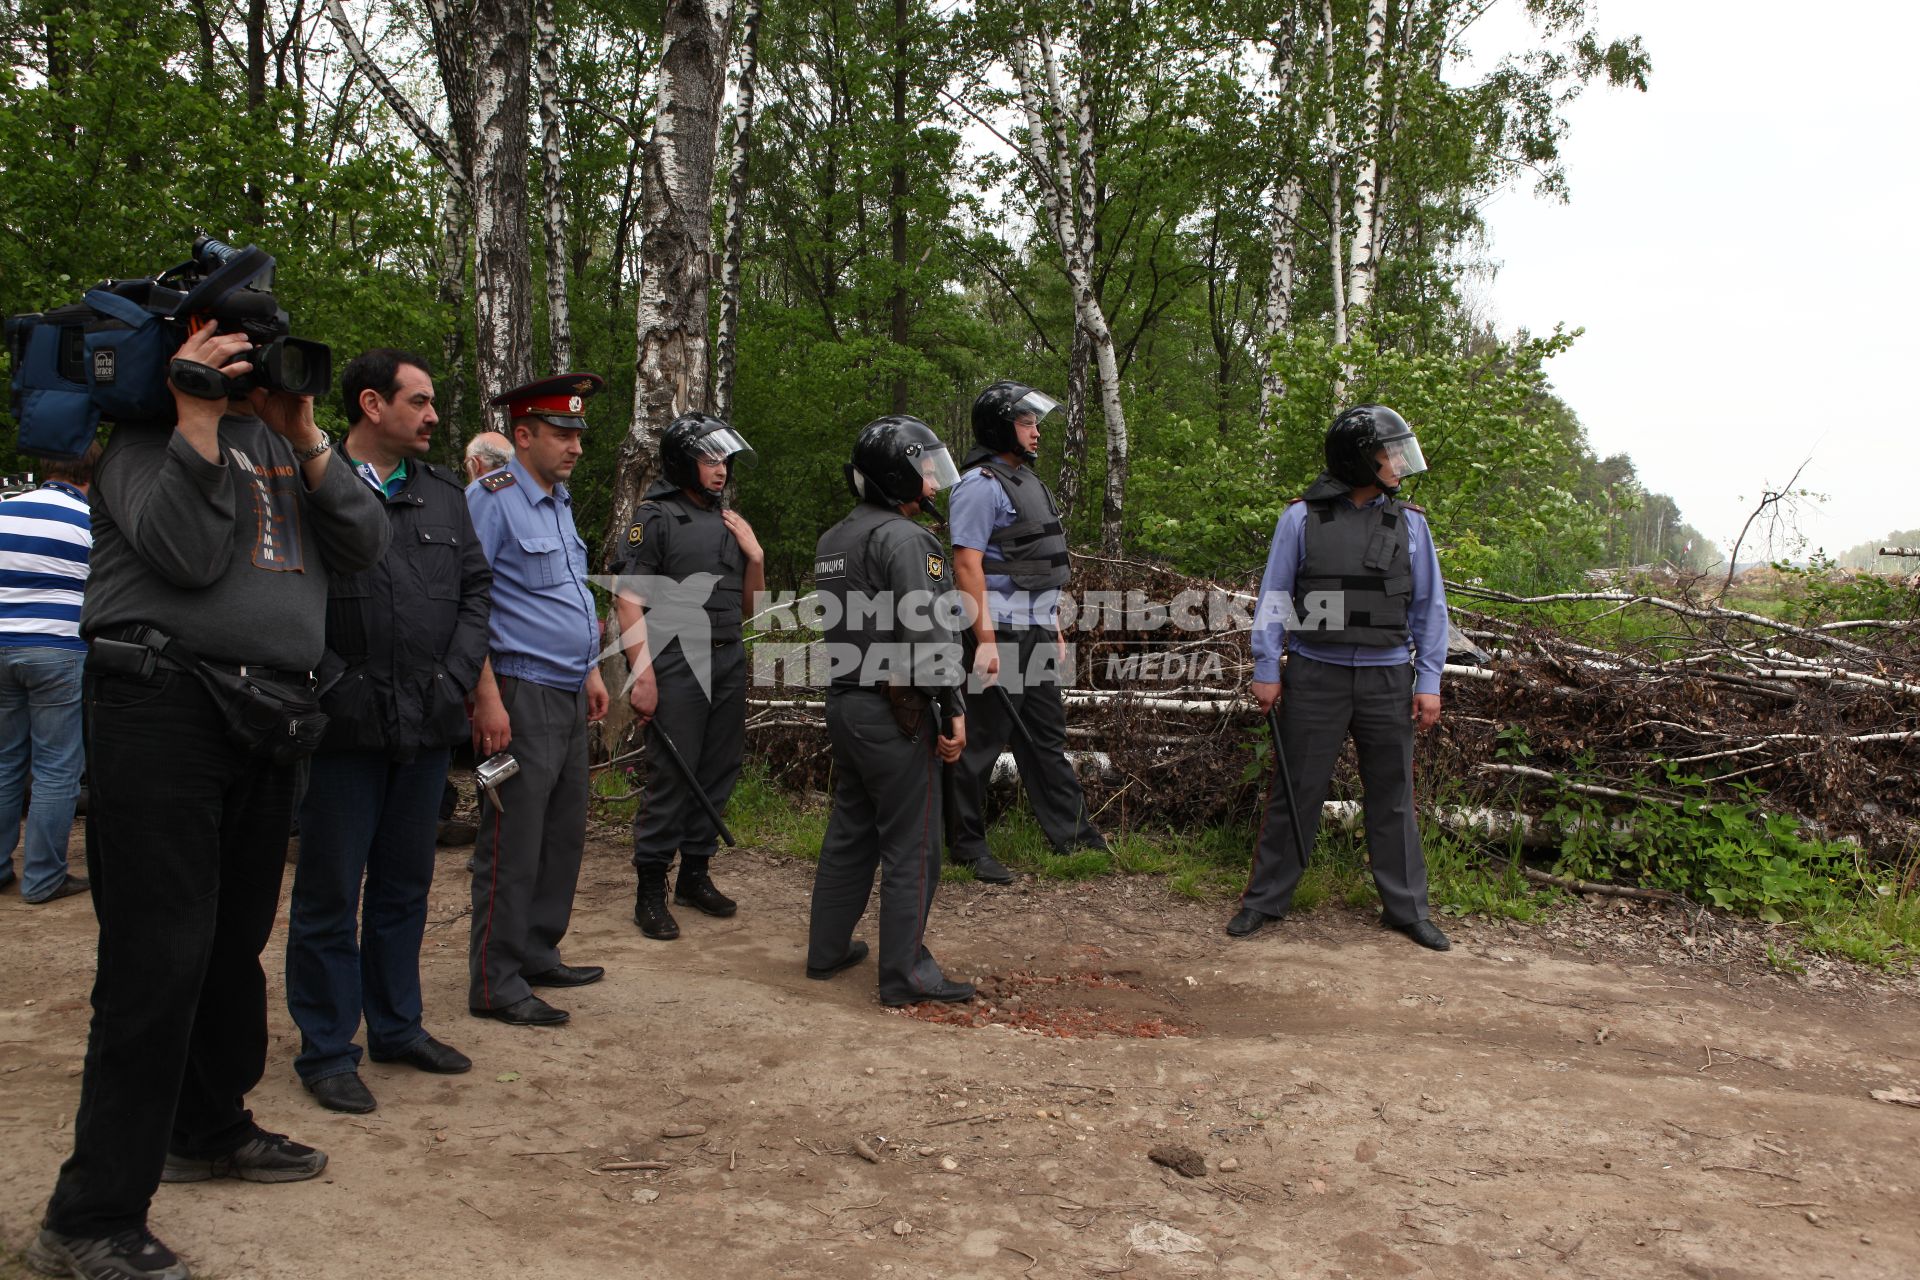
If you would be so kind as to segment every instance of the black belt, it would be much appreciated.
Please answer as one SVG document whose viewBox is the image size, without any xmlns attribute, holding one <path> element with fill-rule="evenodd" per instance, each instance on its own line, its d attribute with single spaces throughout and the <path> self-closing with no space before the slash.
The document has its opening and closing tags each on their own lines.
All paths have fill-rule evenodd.
<svg viewBox="0 0 1920 1280">
<path fill-rule="evenodd" d="M 168 649 L 172 642 L 170 638 L 153 628 L 137 624 L 102 633 L 106 638 L 143 646 L 152 650 L 160 662 L 175 670 L 190 671 L 189 665 L 170 654 Z M 203 659 L 204 665 L 224 672 L 286 684 L 307 684 L 313 682 L 312 670 L 297 671 L 256 664 L 239 664 Z"/>
</svg>

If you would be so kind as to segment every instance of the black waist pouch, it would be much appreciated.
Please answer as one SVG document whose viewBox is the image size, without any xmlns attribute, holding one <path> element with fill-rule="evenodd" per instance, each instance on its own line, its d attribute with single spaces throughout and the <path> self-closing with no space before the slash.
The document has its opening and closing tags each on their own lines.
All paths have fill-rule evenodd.
<svg viewBox="0 0 1920 1280">
<path fill-rule="evenodd" d="M 311 682 L 301 685 L 265 678 L 256 672 L 232 670 L 195 661 L 190 667 L 225 715 L 229 736 L 255 755 L 284 766 L 305 758 L 319 748 L 330 718 L 321 709 Z"/>
</svg>

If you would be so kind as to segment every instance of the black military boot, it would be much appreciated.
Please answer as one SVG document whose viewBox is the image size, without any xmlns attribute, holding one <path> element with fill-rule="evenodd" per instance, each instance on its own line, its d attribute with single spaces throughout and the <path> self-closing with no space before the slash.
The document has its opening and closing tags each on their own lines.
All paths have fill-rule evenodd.
<svg viewBox="0 0 1920 1280">
<path fill-rule="evenodd" d="M 666 904 L 666 883 L 667 873 L 664 867 L 653 866 L 638 869 L 638 882 L 634 918 L 644 936 L 658 940 L 673 940 L 679 938 L 680 930 Z"/>
<path fill-rule="evenodd" d="M 704 857 L 689 858 L 682 854 L 680 873 L 676 883 L 674 898 L 675 905 L 691 906 L 708 915 L 728 918 L 736 913 L 737 903 L 723 894 L 713 883 L 709 874 L 710 858 Z"/>
</svg>

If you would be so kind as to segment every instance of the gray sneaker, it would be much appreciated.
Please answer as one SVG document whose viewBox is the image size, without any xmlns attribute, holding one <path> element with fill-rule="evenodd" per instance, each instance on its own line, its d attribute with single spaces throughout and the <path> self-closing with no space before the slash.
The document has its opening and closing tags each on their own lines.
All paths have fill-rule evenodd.
<svg viewBox="0 0 1920 1280">
<path fill-rule="evenodd" d="M 160 1180 L 165 1183 L 199 1182 L 224 1177 L 263 1183 L 275 1183 L 305 1180 L 317 1176 L 328 1164 L 324 1153 L 279 1135 L 256 1129 L 254 1136 L 234 1151 L 224 1156 L 208 1159 L 195 1159 L 167 1153 Z"/>
<path fill-rule="evenodd" d="M 24 1253 L 26 1263 L 43 1275 L 76 1277 L 80 1280 L 190 1280 L 189 1268 L 143 1226 L 103 1238 L 67 1237 L 44 1227 Z"/>
</svg>

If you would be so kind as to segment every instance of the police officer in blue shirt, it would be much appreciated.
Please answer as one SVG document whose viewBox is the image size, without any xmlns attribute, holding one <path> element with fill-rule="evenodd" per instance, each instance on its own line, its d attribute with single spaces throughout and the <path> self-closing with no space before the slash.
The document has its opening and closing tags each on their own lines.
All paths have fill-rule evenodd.
<svg viewBox="0 0 1920 1280">
<path fill-rule="evenodd" d="M 570 1017 L 532 993 L 532 987 L 578 987 L 601 979 L 602 967 L 565 965 L 557 948 L 568 926 L 584 843 L 588 793 L 587 724 L 604 718 L 610 701 L 598 669 L 598 611 L 588 583 L 587 549 L 576 530 L 566 481 L 580 458 L 586 401 L 605 385 L 595 374 L 564 374 L 513 389 L 489 402 L 508 411 L 515 456 L 505 467 L 482 476 L 466 489 L 475 530 L 494 573 L 489 656 L 476 688 L 472 728 L 474 750 L 481 760 L 509 750 L 520 768 L 493 793 L 483 793 L 473 870 L 469 1010 L 517 1025 L 553 1025 Z"/>
<path fill-rule="evenodd" d="M 962 478 L 952 491 L 950 524 L 956 585 L 973 600 L 973 619 L 966 641 L 973 720 L 966 750 L 951 770 L 954 794 L 949 821 L 949 857 L 988 883 L 1008 883 L 1013 876 L 987 849 L 984 803 L 988 777 L 1003 749 L 1012 748 L 1019 777 L 1039 825 L 1056 851 L 1107 847 L 1090 818 L 1081 784 L 1066 756 L 1066 721 L 1060 686 L 1066 648 L 1058 626 L 1059 593 L 1071 576 L 1067 540 L 1053 496 L 1030 464 L 1037 459 L 1041 420 L 1058 406 L 1050 396 L 1018 383 L 1000 380 L 984 390 L 974 402 L 972 424 L 976 445 L 962 464 Z M 1007 711 L 1010 705 L 1027 731 L 1019 734 Z M 984 692 L 997 681 L 1008 697 Z"/>
<path fill-rule="evenodd" d="M 1426 871 L 1413 802 L 1413 735 L 1439 723 L 1447 634 L 1444 587 L 1429 528 L 1420 508 L 1396 500 L 1401 480 L 1427 470 L 1418 442 L 1400 414 L 1381 405 L 1360 405 L 1336 417 L 1325 440 L 1326 471 L 1277 521 L 1251 638 L 1255 664 L 1250 691 L 1264 712 L 1279 702 L 1281 738 L 1294 789 L 1271 788 L 1246 891 L 1226 931 L 1241 938 L 1285 916 L 1306 865 L 1337 756 L 1349 734 L 1354 742 L 1363 789 L 1364 824 L 1372 871 L 1383 905 L 1382 923 L 1430 949 L 1446 951 L 1451 943 L 1429 917 Z M 1296 848 L 1287 806 L 1297 803 L 1306 849 Z M 1282 674 L 1282 650 L 1292 650 Z"/>
</svg>

